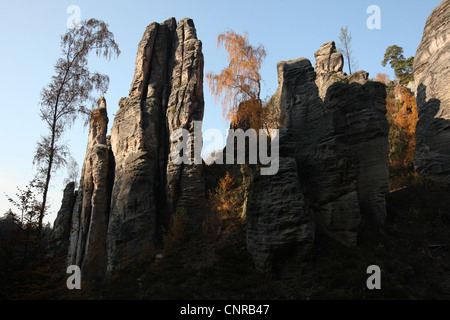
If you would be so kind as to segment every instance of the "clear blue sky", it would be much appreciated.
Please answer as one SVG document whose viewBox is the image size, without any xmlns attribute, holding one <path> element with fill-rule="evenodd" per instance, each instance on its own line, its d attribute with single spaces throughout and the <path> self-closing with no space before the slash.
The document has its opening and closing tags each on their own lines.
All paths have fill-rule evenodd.
<svg viewBox="0 0 450 320">
<path fill-rule="evenodd" d="M 128 96 L 128 91 L 133 77 L 137 46 L 147 25 L 152 22 L 162 22 L 171 17 L 175 17 L 177 21 L 185 17 L 192 18 L 196 26 L 198 38 L 202 41 L 205 60 L 205 73 L 212 71 L 218 73 L 225 66 L 226 58 L 223 50 L 217 50 L 216 39 L 218 34 L 231 29 L 238 33 L 248 31 L 251 44 L 262 43 L 267 51 L 267 56 L 261 70 L 265 82 L 262 97 L 271 96 L 278 86 L 277 81 L 276 65 L 278 61 L 306 57 L 314 64 L 314 52 L 324 43 L 332 40 L 337 41 L 341 26 L 347 25 L 353 37 L 352 42 L 353 51 L 359 70 L 367 70 L 372 78 L 378 73 L 388 73 L 393 79 L 393 72 L 388 67 L 382 68 L 381 63 L 386 47 L 396 44 L 404 48 L 405 57 L 413 56 L 421 40 L 424 26 L 427 18 L 441 0 L 361 0 L 269 1 L 229 0 L 225 1 L 199 0 L 93 1 L 18 1 L 3 2 L 0 14 L 0 93 L 1 105 L 0 130 L 2 157 L 0 157 L 0 216 L 11 207 L 3 193 L 14 195 L 17 187 L 24 188 L 34 175 L 32 163 L 36 143 L 45 129 L 38 115 L 41 89 L 48 84 L 53 74 L 53 67 L 60 54 L 59 38 L 66 30 L 66 22 L 70 15 L 65 11 L 71 4 L 80 7 L 82 20 L 94 17 L 108 23 L 122 52 L 119 58 L 106 62 L 94 59 L 90 61 L 90 69 L 110 76 L 110 86 L 106 97 L 111 127 L 120 97 Z M 87 140 L 87 130 L 78 122 L 64 137 L 80 167 L 83 162 Z M 205 104 L 204 129 L 215 128 L 225 132 L 229 125 L 222 119 L 220 106 L 214 104 L 205 82 Z M 53 223 L 60 205 L 63 187 L 62 182 L 67 174 L 64 169 L 54 176 L 50 194 L 51 206 L 49 215 L 46 220 Z M 365 12 L 370 5 L 378 5 L 381 10 L 381 30 L 371 30 L 366 27 L 366 20 L 371 16 Z"/>
</svg>

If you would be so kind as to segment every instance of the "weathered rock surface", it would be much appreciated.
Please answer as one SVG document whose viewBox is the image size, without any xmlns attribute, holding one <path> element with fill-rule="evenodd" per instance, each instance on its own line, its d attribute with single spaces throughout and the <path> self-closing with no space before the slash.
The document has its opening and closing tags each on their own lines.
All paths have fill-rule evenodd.
<svg viewBox="0 0 450 320">
<path fill-rule="evenodd" d="M 388 183 L 388 165 L 389 145 L 388 140 L 389 126 L 385 116 L 386 112 L 385 102 L 386 96 L 385 86 L 378 82 L 369 81 L 356 83 L 351 77 L 348 84 L 338 82 L 329 88 L 325 104 L 334 114 L 334 124 L 337 136 L 345 136 L 347 145 L 356 170 L 357 189 L 360 211 L 363 217 L 377 223 L 384 223 L 386 216 L 386 207 L 385 198 L 389 190 Z"/>
<path fill-rule="evenodd" d="M 182 19 L 177 27 L 175 41 L 174 63 L 171 77 L 172 87 L 166 112 L 169 137 L 178 129 L 188 129 L 191 149 L 199 148 L 195 154 L 200 155 L 202 146 L 201 126 L 204 110 L 203 85 L 203 74 L 204 60 L 202 52 L 202 43 L 197 38 L 193 21 L 189 19 Z M 194 213 L 201 211 L 204 204 L 203 197 L 205 193 L 204 180 L 202 176 L 203 164 L 200 156 L 197 160 L 192 152 L 189 158 L 192 164 L 174 164 L 170 156 L 167 163 L 167 196 L 169 209 L 172 213 L 181 208 L 185 208 L 192 218 L 190 224 L 194 225 L 199 221 Z M 174 153 L 177 141 L 170 140 L 169 154 Z"/>
<path fill-rule="evenodd" d="M 144 250 L 153 245 L 161 235 L 162 228 L 175 210 L 184 207 L 192 219 L 198 211 L 194 208 L 201 204 L 204 194 L 204 184 L 202 180 L 202 163 L 189 165 L 184 164 L 176 165 L 172 164 L 169 155 L 173 150 L 175 142 L 171 144 L 171 133 L 180 128 L 187 129 L 192 136 L 194 132 L 194 121 L 202 121 L 204 106 L 203 97 L 203 59 L 201 42 L 197 39 L 194 25 L 192 19 L 183 19 L 177 24 L 173 18 L 161 24 L 153 23 L 148 26 L 138 47 L 135 75 L 131 87 L 129 97 L 121 99 L 111 132 L 111 143 L 115 161 L 115 178 L 111 202 L 111 212 L 108 231 L 108 273 L 121 268 L 125 261 L 136 261 Z"/>
<path fill-rule="evenodd" d="M 294 270 L 298 271 L 302 263 L 309 258 L 314 238 L 314 226 L 312 212 L 304 198 L 297 172 L 297 164 L 295 158 L 281 156 L 278 173 L 272 176 L 258 176 L 254 182 L 255 186 L 252 191 L 247 203 L 247 247 L 252 256 L 257 270 L 262 271 L 271 270 L 285 277 Z"/>
<path fill-rule="evenodd" d="M 85 159 L 83 166 L 78 195 L 75 204 L 72 217 L 72 232 L 70 238 L 70 244 L 68 252 L 68 265 L 76 265 L 80 266 L 85 277 L 101 277 L 104 273 L 104 268 L 106 260 L 106 236 L 108 223 L 110 194 L 109 177 L 110 172 L 108 172 L 110 157 L 106 136 L 108 121 L 105 98 L 100 98 L 98 104 L 98 108 L 93 111 L 91 115 L 89 136 Z"/>
<path fill-rule="evenodd" d="M 190 143 L 201 150 L 201 122 L 204 110 L 203 89 L 203 59 L 201 42 L 197 38 L 192 19 L 183 19 L 178 23 L 173 17 L 162 23 L 151 23 L 146 29 L 138 47 L 134 77 L 130 88 L 129 97 L 120 99 L 118 112 L 115 117 L 110 136 L 106 136 L 108 119 L 105 100 L 101 97 L 98 108 L 91 115 L 89 137 L 79 190 L 74 196 L 73 187 L 68 186 L 54 233 L 55 242 L 67 252 L 67 265 L 80 265 L 85 279 L 101 278 L 105 273 L 109 275 L 118 270 L 145 257 L 145 253 L 161 239 L 163 229 L 167 225 L 172 214 L 179 209 L 186 209 L 193 227 L 201 215 L 205 189 L 202 173 L 203 163 L 191 155 L 192 164 L 173 164 L 169 154 L 174 151 L 177 141 L 171 141 L 171 134 L 178 129 L 187 129 L 191 138 Z M 199 133 L 193 140 L 194 132 Z M 68 234 L 65 240 L 63 234 Z"/>
<path fill-rule="evenodd" d="M 322 45 L 320 49 L 314 53 L 316 63 L 315 67 L 316 71 L 316 83 L 319 89 L 319 95 L 323 100 L 326 95 L 326 91 L 331 84 L 337 81 L 338 78 L 343 78 L 344 74 L 342 71 L 344 65 L 344 61 L 342 53 L 337 52 L 334 41 L 332 41 Z"/>
<path fill-rule="evenodd" d="M 348 157 L 349 149 L 344 136 L 337 136 L 334 124 L 334 115 L 331 109 L 327 109 L 319 95 L 319 91 L 316 82 L 316 74 L 309 60 L 301 58 L 294 60 L 278 63 L 278 69 L 280 82 L 279 86 L 281 95 L 280 102 L 280 107 L 290 120 L 287 124 L 294 142 L 294 156 L 297 160 L 300 179 L 305 188 L 305 192 L 315 213 L 315 221 L 320 228 L 339 241 L 351 245 L 356 244 L 356 234 L 360 219 L 360 215 L 356 190 L 356 169 L 352 160 Z"/>
<path fill-rule="evenodd" d="M 419 118 L 416 129 L 415 167 L 419 174 L 436 182 L 446 185 L 450 185 L 450 0 L 443 0 L 439 6 L 435 8 L 427 20 L 424 30 L 422 40 L 417 50 L 414 61 L 415 92 Z"/>
<path fill-rule="evenodd" d="M 368 75 L 364 70 L 349 76 L 342 73 L 343 59 L 334 49 L 334 42 L 329 42 L 316 52 L 316 71 L 312 66 L 309 59 L 303 58 L 277 63 L 279 86 L 277 91 L 265 107 L 272 109 L 279 119 L 271 123 L 271 127 L 282 129 L 284 137 L 280 137 L 280 150 L 287 149 L 296 160 L 299 180 L 307 200 L 314 213 L 314 220 L 321 230 L 333 238 L 348 245 L 356 245 L 357 232 L 362 217 L 383 224 L 386 215 L 385 196 L 388 191 L 388 155 L 389 151 L 388 138 L 389 127 L 385 115 L 385 87 L 380 83 L 367 81 Z"/>
<path fill-rule="evenodd" d="M 67 247 L 67 264 L 81 266 L 84 279 L 93 279 L 112 274 L 145 258 L 152 247 L 157 245 L 172 215 L 182 208 L 188 213 L 190 230 L 201 227 L 202 214 L 205 210 L 205 187 L 203 161 L 195 155 L 202 147 L 201 128 L 204 108 L 203 91 L 203 65 L 202 44 L 197 38 L 193 20 L 183 19 L 177 23 L 173 18 L 161 23 L 152 23 L 146 29 L 138 47 L 135 72 L 128 96 L 120 100 L 110 136 L 106 136 L 108 119 L 105 99 L 99 99 L 99 108 L 92 112 L 87 149 L 78 192 L 74 192 L 72 184 L 68 186 L 55 227 L 54 238 L 63 252 Z M 317 226 L 332 238 L 348 245 L 355 245 L 361 218 L 383 224 L 386 215 L 384 197 L 388 189 L 388 125 L 385 116 L 385 88 L 381 83 L 368 81 L 368 72 L 360 71 L 348 76 L 342 72 L 343 58 L 335 49 L 334 42 L 329 42 L 316 52 L 316 71 L 306 58 L 277 63 L 279 88 L 266 106 L 271 118 L 265 118 L 268 128 L 279 129 L 279 170 L 275 175 L 259 176 L 254 180 L 245 204 L 247 220 L 247 245 L 258 270 L 272 269 L 284 276 L 299 268 L 311 252 Z M 180 129 L 184 129 L 192 153 L 186 155 L 191 164 L 176 164 L 170 156 L 180 151 L 177 147 L 183 135 L 173 136 Z"/>
<path fill-rule="evenodd" d="M 75 187 L 75 183 L 71 182 L 66 186 L 64 190 L 62 202 L 53 226 L 50 244 L 50 250 L 52 255 L 58 255 L 60 254 L 64 256 L 66 255 L 69 247 L 69 242 L 71 231 L 71 223 L 74 205 L 75 197 L 76 199 Z"/>
</svg>

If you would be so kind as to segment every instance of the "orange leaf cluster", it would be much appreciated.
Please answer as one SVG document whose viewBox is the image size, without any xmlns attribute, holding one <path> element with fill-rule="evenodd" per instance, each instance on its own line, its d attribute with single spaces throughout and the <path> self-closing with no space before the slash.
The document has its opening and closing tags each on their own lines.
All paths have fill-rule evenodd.
<svg viewBox="0 0 450 320">
<path fill-rule="evenodd" d="M 232 177 L 228 171 L 225 176 L 219 180 L 217 188 L 214 194 L 210 194 L 210 203 L 213 208 L 217 213 L 219 217 L 223 219 L 234 218 L 238 217 L 240 215 L 242 208 L 242 199 L 239 198 L 235 180 Z"/>
<path fill-rule="evenodd" d="M 417 108 L 414 95 L 409 92 L 407 88 L 399 86 L 390 92 L 386 100 L 387 116 L 390 126 L 389 143 L 390 141 L 390 156 L 391 178 L 391 186 L 398 187 L 407 183 L 407 180 L 414 177 L 414 171 L 413 167 L 415 147 L 415 132 L 418 119 Z"/>
<path fill-rule="evenodd" d="M 396 87 L 394 92 L 400 102 L 401 106 L 395 118 L 394 123 L 398 126 L 404 129 L 410 136 L 414 136 L 417 122 L 418 120 L 417 105 L 416 107 L 415 97 L 404 87 Z"/>
<path fill-rule="evenodd" d="M 224 176 L 219 182 L 219 188 L 218 192 L 219 196 L 219 203 L 217 209 L 218 213 L 222 216 L 226 217 L 233 213 L 235 205 L 233 199 L 233 195 L 232 190 L 235 184 L 233 179 L 227 171 L 225 178 Z"/>
<path fill-rule="evenodd" d="M 265 49 L 261 44 L 257 47 L 250 45 L 248 39 L 248 33 L 240 35 L 231 30 L 219 35 L 217 39 L 218 47 L 224 47 L 228 55 L 228 67 L 224 68 L 220 74 L 208 73 L 206 77 L 211 92 L 215 97 L 217 101 L 221 100 L 223 113 L 224 118 L 230 120 L 233 126 L 245 119 L 251 119 L 253 112 L 260 112 L 262 105 L 260 98 L 261 86 L 261 81 L 260 70 L 262 62 L 266 55 Z M 240 108 L 241 103 L 250 101 L 249 108 Z"/>
<path fill-rule="evenodd" d="M 387 85 L 388 84 L 392 81 L 390 80 L 388 75 L 384 73 L 378 73 L 376 76 L 375 81 L 378 81 L 383 83 Z"/>
</svg>

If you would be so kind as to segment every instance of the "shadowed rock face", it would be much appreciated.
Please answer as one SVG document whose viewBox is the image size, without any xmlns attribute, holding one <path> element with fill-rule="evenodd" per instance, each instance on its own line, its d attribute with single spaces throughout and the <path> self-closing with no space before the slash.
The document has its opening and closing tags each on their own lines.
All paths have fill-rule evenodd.
<svg viewBox="0 0 450 320">
<path fill-rule="evenodd" d="M 191 228 L 200 228 L 205 205 L 205 187 L 202 161 L 191 154 L 187 156 L 195 163 L 190 165 L 173 163 L 170 155 L 175 153 L 178 140 L 172 140 L 172 133 L 179 129 L 187 130 L 193 150 L 201 147 L 201 128 L 198 123 L 203 117 L 203 56 L 192 19 L 183 19 L 177 23 L 173 18 L 161 23 L 153 23 L 148 26 L 138 47 L 135 72 L 128 97 L 120 99 L 110 137 L 106 136 L 108 119 L 105 100 L 100 98 L 98 108 L 92 112 L 88 144 L 78 193 L 69 184 L 55 227 L 55 235 L 62 250 L 67 246 L 67 264 L 81 266 L 84 279 L 98 279 L 139 261 L 151 247 L 157 244 L 172 214 L 181 209 L 186 210 Z M 386 215 L 384 197 L 388 189 L 388 125 L 385 116 L 385 89 L 382 83 L 367 81 L 368 73 L 361 71 L 349 76 L 342 73 L 343 56 L 335 52 L 334 42 L 329 42 L 316 53 L 316 69 L 304 58 L 277 63 L 279 88 L 266 106 L 270 111 L 269 129 L 280 129 L 279 171 L 274 176 L 257 176 L 247 201 L 247 245 L 258 270 L 272 269 L 285 276 L 302 265 L 309 255 L 314 241 L 316 226 L 331 237 L 347 245 L 355 245 L 361 218 L 383 223 Z M 70 227 L 62 226 L 70 221 Z"/>
<path fill-rule="evenodd" d="M 383 224 L 386 216 L 385 197 L 388 191 L 388 156 L 389 152 L 388 135 L 389 130 L 385 105 L 386 92 L 383 84 L 369 81 L 367 72 L 360 71 L 348 76 L 342 73 L 343 60 L 341 55 L 335 52 L 334 42 L 329 42 L 316 52 L 316 71 L 312 66 L 309 59 L 303 58 L 277 63 L 279 88 L 264 108 L 270 108 L 279 120 L 271 122 L 270 127 L 280 129 L 280 155 L 294 158 L 297 164 L 297 174 L 305 199 L 314 213 L 314 218 L 307 223 L 315 223 L 322 232 L 347 245 L 355 245 L 361 219 Z"/>
<path fill-rule="evenodd" d="M 252 256 L 257 270 L 261 271 L 272 270 L 284 277 L 288 276 L 290 272 L 294 270 L 298 271 L 304 261 L 308 259 L 314 238 L 314 226 L 312 212 L 304 197 L 297 172 L 297 164 L 295 158 L 289 157 L 280 157 L 279 169 L 276 175 L 270 176 L 258 176 L 254 182 L 254 187 L 247 203 L 247 237 L 248 249 Z"/>
<path fill-rule="evenodd" d="M 388 163 L 389 147 L 388 140 L 389 126 L 385 116 L 386 112 L 385 102 L 386 96 L 385 86 L 379 82 L 366 81 L 362 84 L 356 83 L 336 83 L 328 89 L 325 105 L 334 112 L 334 123 L 337 136 L 345 136 L 349 148 L 350 156 L 353 160 L 356 171 L 356 184 L 361 215 L 367 220 L 381 224 L 385 222 L 386 214 L 385 196 L 388 192 Z"/>
<path fill-rule="evenodd" d="M 134 76 L 128 97 L 119 100 L 119 109 L 115 117 L 110 136 L 106 136 L 108 119 L 106 112 L 106 101 L 102 98 L 97 109 L 91 115 L 89 137 L 79 190 L 76 194 L 72 185 L 66 189 L 63 204 L 55 224 L 54 241 L 61 250 L 67 250 L 67 265 L 80 265 L 85 279 L 94 279 L 121 269 L 131 263 L 135 263 L 147 250 L 161 239 L 162 230 L 176 210 L 184 208 L 189 215 L 191 225 L 195 225 L 200 216 L 198 208 L 202 206 L 205 192 L 202 174 L 203 162 L 190 165 L 174 165 L 169 156 L 178 142 L 170 139 L 172 133 L 179 128 L 188 130 L 190 137 L 196 128 L 200 135 L 197 139 L 197 147 L 201 149 L 201 125 L 194 126 L 194 121 L 202 121 L 204 108 L 203 91 L 203 65 L 202 44 L 196 37 L 195 27 L 191 19 L 183 19 L 177 23 L 173 18 L 161 23 L 151 23 L 146 29 L 138 47 Z"/>
<path fill-rule="evenodd" d="M 189 133 L 192 151 L 196 148 L 200 155 L 202 146 L 201 127 L 198 121 L 202 121 L 204 110 L 203 85 L 203 75 L 204 61 L 201 41 L 197 40 L 196 32 L 192 19 L 181 20 L 177 28 L 174 46 L 174 60 L 171 78 L 172 84 L 166 112 L 167 129 L 170 136 L 178 129 L 186 129 Z M 198 212 L 201 212 L 204 205 L 203 196 L 205 192 L 202 174 L 202 159 L 196 159 L 192 153 L 190 157 L 192 165 L 183 164 L 179 165 L 174 164 L 170 157 L 167 162 L 167 186 L 166 193 L 168 209 L 172 212 L 184 208 L 190 213 L 191 219 L 190 223 L 193 228 L 200 223 Z M 177 141 L 169 141 L 169 154 L 174 154 Z"/>
<path fill-rule="evenodd" d="M 450 1 L 446 0 L 436 7 L 427 20 L 424 30 L 422 40 L 417 50 L 414 61 L 414 75 L 416 88 L 415 92 L 419 118 L 416 129 L 415 167 L 419 174 L 436 182 L 446 185 L 450 185 Z"/>
<path fill-rule="evenodd" d="M 75 194 L 75 183 L 71 182 L 66 186 L 64 190 L 63 197 L 60 209 L 55 220 L 51 236 L 51 244 L 50 251 L 52 255 L 60 255 L 66 256 L 69 245 L 69 240 L 71 232 L 71 224 L 74 206 Z"/>
<path fill-rule="evenodd" d="M 110 218 L 108 232 L 108 261 L 107 266 L 108 272 L 120 268 L 124 261 L 135 260 L 142 249 L 155 243 L 158 235 L 160 219 L 166 215 L 164 204 L 164 194 L 161 186 L 164 182 L 164 164 L 168 156 L 164 152 L 167 147 L 168 136 L 166 131 L 165 114 L 170 88 L 170 74 L 169 70 L 172 58 L 173 35 L 177 25 L 173 18 L 161 24 L 153 23 L 148 26 L 138 47 L 135 72 L 128 98 L 122 98 L 111 131 L 111 145 L 115 160 L 115 179 L 112 193 Z"/>
<path fill-rule="evenodd" d="M 278 63 L 278 69 L 280 82 L 279 89 L 276 94 L 280 95 L 280 108 L 288 120 L 285 124 L 289 131 L 294 145 L 292 155 L 297 161 L 299 178 L 311 207 L 315 214 L 315 223 L 337 240 L 350 245 L 356 244 L 356 233 L 360 220 L 360 216 L 356 188 L 356 171 L 355 164 L 349 156 L 349 148 L 344 135 L 338 136 L 335 128 L 333 111 L 326 107 L 319 95 L 319 90 L 316 83 L 316 74 L 309 60 L 302 58 Z"/>
<path fill-rule="evenodd" d="M 115 178 L 111 202 L 111 211 L 108 232 L 108 273 L 122 266 L 124 260 L 135 261 L 142 251 L 153 244 L 160 237 L 162 226 L 167 223 L 171 214 L 181 207 L 186 209 L 192 220 L 196 220 L 194 208 L 202 203 L 204 192 L 204 184 L 202 178 L 202 164 L 188 165 L 173 165 L 169 156 L 177 141 L 171 143 L 170 136 L 176 130 L 182 128 L 188 130 L 192 135 L 194 131 L 194 121 L 202 121 L 204 106 L 203 95 L 203 59 L 201 42 L 197 39 L 194 25 L 192 19 L 183 19 L 177 25 L 175 19 L 170 19 L 161 24 L 153 23 L 148 26 L 138 47 L 135 75 L 131 86 L 129 98 L 122 98 L 111 132 L 111 144 L 115 159 Z"/>
</svg>

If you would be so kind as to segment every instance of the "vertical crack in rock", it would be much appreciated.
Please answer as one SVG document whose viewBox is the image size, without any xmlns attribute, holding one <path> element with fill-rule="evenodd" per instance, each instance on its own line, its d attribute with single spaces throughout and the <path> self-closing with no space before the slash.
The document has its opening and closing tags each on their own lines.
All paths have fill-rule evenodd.
<svg viewBox="0 0 450 320">
<path fill-rule="evenodd" d="M 308 59 L 302 58 L 286 61 L 282 61 L 277 64 L 279 86 L 276 92 L 266 105 L 274 116 L 269 127 L 280 129 L 280 155 L 295 158 L 299 182 L 302 187 L 301 193 L 314 213 L 314 218 L 308 223 L 315 223 L 320 231 L 345 244 L 352 246 L 356 245 L 358 228 L 362 219 L 380 224 L 384 223 L 386 215 L 385 196 L 388 191 L 388 156 L 389 152 L 388 135 L 389 129 L 386 114 L 385 100 L 386 96 L 385 88 L 381 83 L 368 81 L 368 73 L 360 70 L 349 76 L 342 72 L 343 64 L 342 54 L 336 52 L 334 42 L 325 43 L 315 54 L 316 62 L 315 71 Z M 251 207 L 249 199 L 249 211 Z"/>
<path fill-rule="evenodd" d="M 104 273 L 104 268 L 106 261 L 106 238 L 108 222 L 110 193 L 110 186 L 108 185 L 109 175 L 109 165 L 110 157 L 106 137 L 108 120 L 106 106 L 106 102 L 104 98 L 100 98 L 98 102 L 98 108 L 91 113 L 89 136 L 85 159 L 83 165 L 79 191 L 74 207 L 72 218 L 72 228 L 68 253 L 67 264 L 80 266 L 85 277 L 90 278 L 94 278 L 101 277 Z"/>
<path fill-rule="evenodd" d="M 302 190 L 297 172 L 297 164 L 295 158 L 289 157 L 280 157 L 279 170 L 275 176 L 258 176 L 255 180 L 247 205 L 247 247 L 252 256 L 257 270 L 261 272 L 271 270 L 280 276 L 287 277 L 291 274 L 299 271 L 303 263 L 309 258 L 314 240 L 314 227 L 312 211 L 309 207 Z"/>
<path fill-rule="evenodd" d="M 144 259 L 152 247 L 159 245 L 163 231 L 176 211 L 183 209 L 188 213 L 190 230 L 200 227 L 205 206 L 205 188 L 202 159 L 194 156 L 200 154 L 202 146 L 201 127 L 204 112 L 202 43 L 198 40 L 193 20 L 186 18 L 177 22 L 172 18 L 162 23 L 152 23 L 146 29 L 138 46 L 135 70 L 128 97 L 120 99 L 110 136 L 106 137 L 108 120 L 105 99 L 100 99 L 98 108 L 92 112 L 87 148 L 78 193 L 70 185 L 66 188 L 61 210 L 55 225 L 54 237 L 57 250 L 67 250 L 67 264 L 81 266 L 84 279 L 99 279 L 105 274 L 110 275 Z M 328 42 L 316 52 L 316 71 L 306 58 L 279 62 L 277 66 L 279 87 L 265 107 L 270 110 L 271 118 L 267 120 L 268 128 L 280 130 L 279 172 L 274 176 L 257 176 L 247 198 L 247 245 L 258 270 L 272 269 L 286 275 L 300 267 L 309 256 L 317 229 L 347 245 L 355 245 L 361 218 L 383 224 L 386 214 L 384 195 L 388 192 L 388 125 L 385 115 L 385 87 L 381 83 L 368 81 L 368 73 L 360 70 L 349 76 L 342 72 L 343 56 L 336 52 L 334 42 Z M 180 141 L 172 141 L 171 136 L 179 129 L 187 130 L 191 163 L 177 165 L 170 159 Z"/>
<path fill-rule="evenodd" d="M 171 133 L 180 128 L 187 129 L 193 136 L 195 120 L 202 121 L 204 107 L 202 87 L 203 83 L 203 58 L 200 41 L 196 39 L 195 28 L 192 19 L 183 19 L 177 24 L 173 18 L 161 24 L 153 23 L 148 26 L 138 47 L 135 73 L 128 98 L 121 99 L 111 132 L 111 146 L 115 161 L 115 175 L 111 203 L 111 212 L 108 231 L 108 258 L 107 269 L 109 273 L 141 258 L 145 248 L 151 247 L 160 239 L 163 226 L 167 224 L 172 213 L 178 208 L 185 207 L 195 218 L 194 206 L 199 204 L 204 195 L 204 184 L 201 177 L 202 165 L 174 165 L 168 157 L 174 145 L 170 142 Z"/>
<path fill-rule="evenodd" d="M 202 52 L 202 43 L 197 38 L 195 28 L 192 19 L 182 19 L 179 23 L 176 31 L 175 46 L 175 56 L 172 74 L 172 87 L 167 110 L 167 120 L 169 137 L 176 129 L 186 129 L 189 133 L 189 142 L 191 146 L 190 164 L 175 165 L 170 158 L 167 165 L 167 195 L 169 211 L 173 212 L 182 208 L 186 209 L 190 217 L 191 226 L 198 226 L 199 222 L 201 209 L 204 204 L 203 197 L 205 193 L 202 172 L 203 165 L 201 159 L 196 163 L 194 153 L 195 147 L 199 152 L 202 148 L 201 127 L 195 127 L 195 121 L 202 121 L 204 109 L 203 86 L 203 72 L 204 60 Z M 171 141 L 169 154 L 172 154 L 178 141 Z"/>
<path fill-rule="evenodd" d="M 186 209 L 194 226 L 204 199 L 204 184 L 202 174 L 202 161 L 196 164 L 174 165 L 168 156 L 174 147 L 170 137 L 174 131 L 181 128 L 189 131 L 192 144 L 201 150 L 201 127 L 194 126 L 194 121 L 202 121 L 204 108 L 203 93 L 203 59 L 201 42 L 197 38 L 194 24 L 191 19 L 183 19 L 178 23 L 172 18 L 162 23 L 151 23 L 146 29 L 138 46 L 135 70 L 128 97 L 120 99 L 118 112 L 115 117 L 110 136 L 106 137 L 107 121 L 105 99 L 99 100 L 99 108 L 92 113 L 89 138 L 79 191 L 73 201 L 73 213 L 65 212 L 70 215 L 71 225 L 67 258 L 67 264 L 81 265 L 85 278 L 99 278 L 105 272 L 111 274 L 144 257 L 145 253 L 161 239 L 163 227 L 167 225 L 172 214 L 179 208 Z M 62 211 L 60 220 L 66 220 Z M 65 230 L 60 229 L 56 237 Z M 194 139 L 194 132 L 200 135 Z"/>
</svg>

